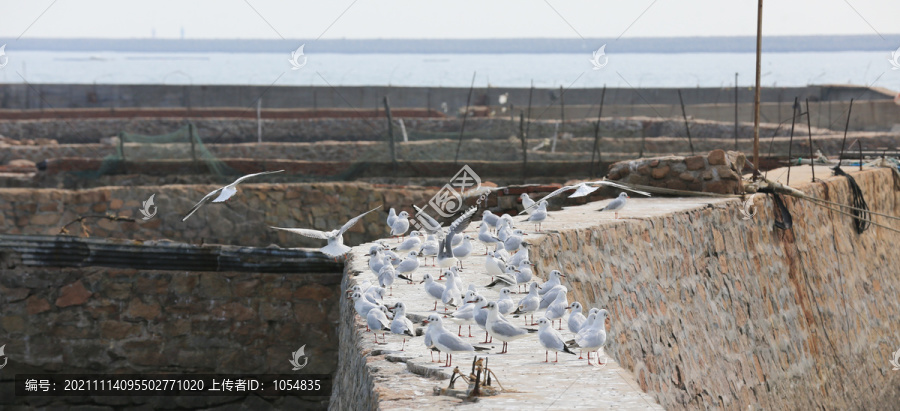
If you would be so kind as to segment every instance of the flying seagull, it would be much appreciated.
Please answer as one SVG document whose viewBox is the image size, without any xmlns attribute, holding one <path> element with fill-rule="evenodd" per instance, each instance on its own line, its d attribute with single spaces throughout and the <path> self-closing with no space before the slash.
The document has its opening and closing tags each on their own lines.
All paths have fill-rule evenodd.
<svg viewBox="0 0 900 411">
<path fill-rule="evenodd" d="M 271 227 L 272 228 L 291 232 L 312 238 L 327 240 L 328 244 L 319 250 L 330 257 L 336 258 L 349 252 L 351 248 L 343 244 L 343 240 L 342 235 L 360 220 L 364 216 L 382 207 L 379 206 L 350 220 L 344 224 L 341 228 L 326 232 L 311 229 Z"/>
<path fill-rule="evenodd" d="M 581 197 L 585 196 L 595 191 L 602 185 L 614 187 L 634 192 L 648 197 L 652 194 L 642 191 L 633 189 L 625 185 L 605 180 L 597 180 L 599 181 L 588 182 L 584 182 L 574 185 L 564 186 L 543 197 L 542 200 L 547 200 L 569 190 L 575 189 L 577 191 L 568 197 L 570 198 Z M 521 214 L 534 209 L 541 204 L 537 202 L 526 208 Z"/>
<path fill-rule="evenodd" d="M 277 170 L 246 175 L 237 179 L 232 183 L 211 192 L 204 197 L 183 217 L 182 221 L 185 221 L 200 208 L 200 207 L 209 202 L 218 203 L 225 202 L 234 196 L 238 191 L 236 186 L 243 181 L 252 177 L 283 172 L 284 170 Z"/>
</svg>

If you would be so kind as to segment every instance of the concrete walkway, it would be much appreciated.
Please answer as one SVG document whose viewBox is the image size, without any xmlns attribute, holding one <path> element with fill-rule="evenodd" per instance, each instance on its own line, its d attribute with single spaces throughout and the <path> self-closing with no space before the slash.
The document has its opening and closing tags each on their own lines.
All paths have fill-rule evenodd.
<svg viewBox="0 0 900 411">
<path fill-rule="evenodd" d="M 448 405 L 467 409 L 536 409 L 549 410 L 590 409 L 621 409 L 628 410 L 663 409 L 651 396 L 641 391 L 634 376 L 601 351 L 601 356 L 606 362 L 604 366 L 590 365 L 570 354 L 559 354 L 559 363 L 544 363 L 544 352 L 535 335 L 509 343 L 509 354 L 498 354 L 503 343 L 496 339 L 493 344 L 476 344 L 484 340 L 484 332 L 473 326 L 472 338 L 463 338 L 467 342 L 491 349 L 478 354 L 489 356 L 489 366 L 499 377 L 500 382 L 508 392 L 498 396 L 481 398 L 477 404 L 464 403 L 458 398 L 433 395 L 433 387 L 447 387 L 452 369 L 441 368 L 442 363 L 430 362 L 430 353 L 424 346 L 422 336 L 407 341 L 405 351 L 400 352 L 402 337 L 387 334 L 387 344 L 375 344 L 372 333 L 365 333 L 364 320 L 357 318 L 358 331 L 364 334 L 362 350 L 370 352 L 369 362 L 383 409 L 436 409 Z M 715 198 L 639 198 L 635 195 L 620 214 L 621 220 L 613 220 L 613 213 L 597 212 L 608 200 L 553 211 L 543 225 L 543 231 L 550 232 L 624 223 L 630 218 L 641 218 L 721 204 L 731 200 Z M 411 285 L 402 280 L 395 282 L 392 296 L 385 298 L 386 303 L 404 302 L 411 313 L 424 317 L 433 312 L 434 302 L 426 296 L 420 281 L 424 273 L 438 274 L 438 268 L 422 265 L 413 276 L 417 283 Z M 475 283 L 488 301 L 497 300 L 499 291 L 483 288 L 490 280 L 484 269 L 484 247 L 476 242 L 474 254 L 464 259 L 462 277 L 465 283 Z M 349 273 L 360 272 L 354 279 L 377 284 L 377 278 L 368 267 L 366 254 L 373 242 L 354 247 Z M 467 375 L 471 368 L 473 355 L 455 355 L 453 365 Z M 524 217 L 516 216 L 517 227 L 526 231 L 530 242 L 540 241 L 543 235 L 535 234 L 532 223 L 520 222 Z M 561 333 L 565 340 L 574 338 L 564 324 Z M 524 324 L 523 318 L 506 317 L 518 326 Z M 447 320 L 444 325 L 453 332 L 457 331 L 456 325 Z M 474 221 L 468 231 L 475 232 L 480 222 Z M 517 302 L 525 294 L 515 294 L 513 298 Z M 463 382 L 458 382 L 456 388 L 464 387 Z M 592 307 L 585 305 L 584 314 Z M 463 326 L 463 335 L 467 335 L 467 328 Z M 397 240 L 385 240 L 395 245 Z M 570 287 L 569 302 L 573 299 Z M 439 313 L 444 311 L 438 303 Z"/>
</svg>

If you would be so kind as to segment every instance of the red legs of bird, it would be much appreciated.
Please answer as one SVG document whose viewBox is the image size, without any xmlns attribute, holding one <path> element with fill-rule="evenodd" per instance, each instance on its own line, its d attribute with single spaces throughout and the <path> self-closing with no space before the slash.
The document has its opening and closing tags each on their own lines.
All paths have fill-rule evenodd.
<svg viewBox="0 0 900 411">
<path fill-rule="evenodd" d="M 501 352 L 498 354 L 503 354 L 508 353 L 508 344 L 507 342 L 503 342 L 503 344 Z"/>
<path fill-rule="evenodd" d="M 459 325 L 458 328 L 458 335 L 459 337 L 463 337 L 463 335 L 461 333 L 461 325 Z"/>
<path fill-rule="evenodd" d="M 370 332 L 371 331 L 369 327 L 368 326 L 367 324 L 366 328 L 366 332 Z"/>
<path fill-rule="evenodd" d="M 447 356 L 447 361 L 443 367 L 450 367 L 452 363 L 452 354 L 448 353 Z"/>
<path fill-rule="evenodd" d="M 545 350 L 545 361 L 543 362 L 547 363 L 549 362 L 548 359 L 548 351 Z"/>
<path fill-rule="evenodd" d="M 468 326 L 469 330 L 469 334 L 468 337 L 474 337 L 471 333 L 471 325 Z"/>
<path fill-rule="evenodd" d="M 559 326 L 558 330 L 562 330 L 561 326 L 562 324 L 562 319 L 557 320 L 559 321 Z"/>
<path fill-rule="evenodd" d="M 490 341 L 488 341 L 488 333 L 486 330 L 485 335 L 485 341 L 481 342 L 482 344 L 487 343 L 493 342 L 492 341 L 492 336 L 490 337 Z"/>
<path fill-rule="evenodd" d="M 603 365 L 607 364 L 604 362 L 605 363 L 600 363 L 599 356 L 599 349 L 597 352 L 597 360 L 598 366 Z"/>
<path fill-rule="evenodd" d="M 404 336 L 402 346 L 400 351 L 404 351 L 405 347 L 405 338 Z"/>
<path fill-rule="evenodd" d="M 580 350 L 579 352 L 579 356 L 578 359 L 584 359 L 583 356 L 583 351 Z"/>
<path fill-rule="evenodd" d="M 436 311 L 436 302 L 435 300 L 434 307 L 433 311 Z"/>
</svg>

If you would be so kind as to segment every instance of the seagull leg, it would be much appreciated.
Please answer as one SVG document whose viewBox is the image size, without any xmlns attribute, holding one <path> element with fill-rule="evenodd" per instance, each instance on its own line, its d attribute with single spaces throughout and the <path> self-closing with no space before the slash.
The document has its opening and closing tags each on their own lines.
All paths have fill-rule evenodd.
<svg viewBox="0 0 900 411">
<path fill-rule="evenodd" d="M 562 324 L 562 320 L 560 317 L 559 322 L 559 326 L 558 330 L 562 330 L 561 326 Z"/>
<path fill-rule="evenodd" d="M 400 351 L 404 351 L 405 345 L 405 336 L 403 339 L 403 343 Z"/>
<path fill-rule="evenodd" d="M 579 354 L 579 358 L 577 359 L 584 359 L 583 356 L 582 352 L 583 353 L 580 349 Z"/>
<path fill-rule="evenodd" d="M 433 350 L 429 350 L 431 358 L 431 361 L 429 361 L 433 363 L 434 361 L 433 354 Z"/>
<path fill-rule="evenodd" d="M 555 353 L 556 357 L 556 358 L 554 362 L 557 363 L 558 363 L 558 352 Z"/>
<path fill-rule="evenodd" d="M 488 333 L 486 330 L 485 335 L 485 341 L 481 342 L 484 343 L 488 343 Z"/>
<path fill-rule="evenodd" d="M 548 359 L 548 351 L 545 350 L 545 361 L 543 362 L 547 363 L 549 362 Z"/>
<path fill-rule="evenodd" d="M 600 363 L 599 356 L 599 349 L 597 352 L 597 361 L 598 365 L 604 365 L 607 363 Z"/>
<path fill-rule="evenodd" d="M 436 311 L 436 300 L 434 304 L 434 309 L 432 310 Z"/>
<path fill-rule="evenodd" d="M 458 328 L 458 336 L 461 337 L 462 337 L 461 332 L 461 325 L 459 325 Z"/>
<path fill-rule="evenodd" d="M 471 325 L 468 326 L 469 330 L 469 334 L 468 337 L 470 337 L 470 338 L 474 336 L 471 333 Z"/>
</svg>

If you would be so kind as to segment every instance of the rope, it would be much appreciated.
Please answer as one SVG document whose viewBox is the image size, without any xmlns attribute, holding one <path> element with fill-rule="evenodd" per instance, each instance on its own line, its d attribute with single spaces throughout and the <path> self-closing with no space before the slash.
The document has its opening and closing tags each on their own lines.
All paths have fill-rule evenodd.
<svg viewBox="0 0 900 411">
<path fill-rule="evenodd" d="M 869 228 L 869 223 L 861 218 L 870 218 L 868 205 L 865 200 L 861 189 L 853 177 L 844 172 L 839 165 L 833 168 L 834 174 L 837 175 L 847 177 L 852 199 L 851 203 L 855 206 L 850 212 L 855 216 L 854 221 L 854 225 L 859 235 Z"/>
</svg>

